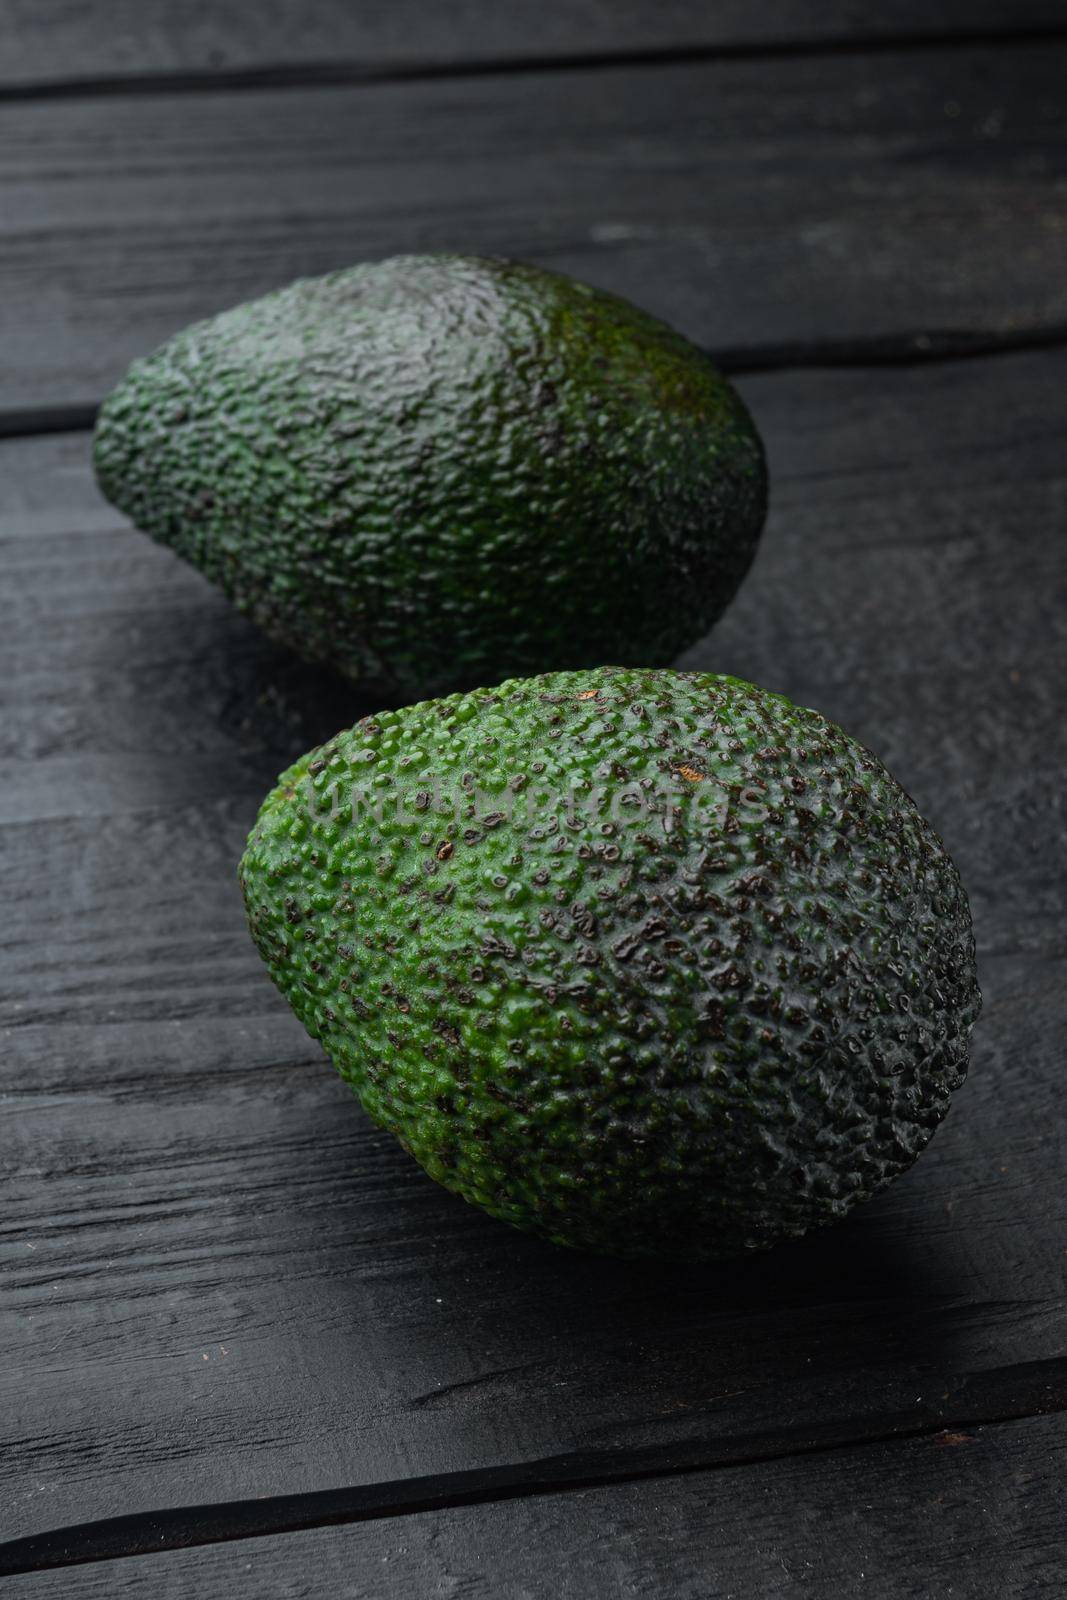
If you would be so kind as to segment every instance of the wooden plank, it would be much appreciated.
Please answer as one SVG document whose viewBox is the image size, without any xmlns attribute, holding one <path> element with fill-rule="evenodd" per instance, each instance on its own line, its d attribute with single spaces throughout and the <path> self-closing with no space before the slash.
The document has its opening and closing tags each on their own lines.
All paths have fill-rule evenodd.
<svg viewBox="0 0 1067 1600">
<path fill-rule="evenodd" d="M 367 86 L 11 104 L 0 112 L 0 212 L 6 221 L 0 280 L 5 356 L 0 382 L 0 412 L 85 405 L 98 400 L 127 364 L 182 324 L 297 277 L 393 252 L 450 249 L 522 255 L 628 295 L 740 363 L 790 358 L 815 346 L 921 348 L 923 337 L 1023 339 L 1067 325 L 1067 193 L 1059 179 L 1067 131 L 1060 109 L 1067 44 L 776 61 L 705 62 Z"/>
<path fill-rule="evenodd" d="M 362 708 L 262 643 L 195 573 L 118 522 L 91 489 L 84 434 L 0 444 L 5 591 L 0 613 L 0 880 L 4 885 L 1 1091 L 6 1291 L 0 1310 L 0 1527 L 6 1536 L 119 1513 L 531 1461 L 576 1447 L 631 1452 L 688 1439 L 713 1456 L 739 1437 L 775 1427 L 795 1441 L 815 1422 L 866 1429 L 965 1376 L 1061 1362 L 1067 1313 L 1062 1085 L 1065 1066 L 1063 728 L 1057 688 L 1067 677 L 1061 529 L 1067 493 L 1059 418 L 1067 351 L 910 370 L 763 375 L 744 387 L 768 440 L 775 488 L 765 547 L 733 610 L 691 660 L 754 678 L 827 710 L 884 755 L 945 836 L 973 896 L 986 1001 L 971 1081 L 924 1161 L 880 1201 L 836 1230 L 764 1259 L 709 1273 L 588 1261 L 516 1235 L 445 1194 L 366 1121 L 273 992 L 247 937 L 232 872 L 258 800 L 285 760 Z"/>
<path fill-rule="evenodd" d="M 802 0 L 713 0 L 657 0 L 655 7 L 638 0 L 545 0 L 536 7 L 492 4 L 482 0 L 449 0 L 429 7 L 419 0 L 353 5 L 346 0 L 259 4 L 236 0 L 176 8 L 159 0 L 119 0 L 109 6 L 106 27 L 90 0 L 67 0 L 62 6 L 45 8 L 31 0 L 16 0 L 9 6 L 0 87 L 30 89 L 122 83 L 161 76 L 225 78 L 235 74 L 300 76 L 443 70 L 487 63 L 542 63 L 553 59 L 691 50 L 745 49 L 908 38 L 1012 34 L 1063 27 L 1062 9 L 1052 0 L 1016 0 L 1009 10 L 1000 0 L 890 0 L 876 7 L 858 7 L 850 0 L 823 0 L 815 7 Z"/>
<path fill-rule="evenodd" d="M 735 1595 L 780 1600 L 802 1593 L 830 1597 L 864 1594 L 874 1600 L 941 1594 L 974 1600 L 992 1593 L 1013 1600 L 1062 1595 L 1067 1568 L 1064 1479 L 1067 1473 L 1067 1425 L 1060 1415 L 731 1469 L 427 1513 L 388 1520 L 213 1545 L 9 1578 L 10 1600 L 106 1600 L 143 1594 L 162 1600 L 224 1594 L 236 1600 L 292 1600 L 308 1594 L 391 1598 L 457 1592 L 473 1600 L 555 1594 L 575 1600 L 664 1593 L 678 1600 L 722 1600 Z"/>
</svg>

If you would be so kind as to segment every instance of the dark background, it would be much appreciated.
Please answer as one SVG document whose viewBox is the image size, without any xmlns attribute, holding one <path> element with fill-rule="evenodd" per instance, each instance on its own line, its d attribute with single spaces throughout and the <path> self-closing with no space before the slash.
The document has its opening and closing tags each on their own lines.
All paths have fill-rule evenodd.
<svg viewBox="0 0 1067 1600">
<path fill-rule="evenodd" d="M 1063 735 L 1067 333 L 1067 14 L 1056 0 L 904 0 L 865 7 L 848 0 L 543 0 L 539 6 L 472 1 L 9 4 L 0 47 L 0 892 L 1 896 L 0 1529 L 14 1597 L 694 1596 L 1063 1594 L 1067 1447 Z M 127 362 L 187 321 L 303 275 L 398 251 L 442 248 L 515 254 L 624 293 L 674 322 L 734 371 L 768 443 L 774 502 L 761 554 L 734 607 L 684 664 L 733 672 L 817 706 L 879 752 L 945 838 L 972 896 L 985 1001 L 969 1083 L 926 1157 L 888 1193 L 835 1230 L 731 1268 L 682 1270 L 581 1259 L 511 1232 L 441 1191 L 366 1120 L 270 985 L 244 928 L 233 868 L 259 801 L 282 764 L 367 708 L 354 692 L 267 646 L 198 575 L 124 525 L 94 491 L 87 457 L 93 409 Z"/>
</svg>

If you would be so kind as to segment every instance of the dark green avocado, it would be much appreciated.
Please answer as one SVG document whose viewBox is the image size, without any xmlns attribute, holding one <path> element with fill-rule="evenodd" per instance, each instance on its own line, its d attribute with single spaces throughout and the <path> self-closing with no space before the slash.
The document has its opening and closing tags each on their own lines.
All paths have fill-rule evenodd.
<svg viewBox="0 0 1067 1600">
<path fill-rule="evenodd" d="M 389 697 L 461 687 L 549 667 L 583 666 L 609 659 L 664 665 L 705 632 L 729 602 L 752 559 L 766 509 L 763 447 L 743 403 L 705 355 L 668 327 L 624 301 L 565 277 L 506 260 L 443 255 L 399 258 L 300 282 L 184 331 L 131 369 L 99 413 L 94 462 L 102 492 L 140 527 L 203 571 L 273 638 Z"/>
<path fill-rule="evenodd" d="M 374 1118 L 439 1182 L 497 1217 L 556 1242 L 597 1252 L 714 1260 L 761 1248 L 842 1215 L 910 1166 L 936 1129 L 966 1071 L 968 1039 L 980 1007 L 969 907 L 956 870 L 939 839 L 876 757 L 816 712 L 736 679 L 691 673 L 605 668 L 516 681 L 367 718 L 295 764 L 264 803 L 239 869 L 252 934 L 275 982 Z"/>
</svg>

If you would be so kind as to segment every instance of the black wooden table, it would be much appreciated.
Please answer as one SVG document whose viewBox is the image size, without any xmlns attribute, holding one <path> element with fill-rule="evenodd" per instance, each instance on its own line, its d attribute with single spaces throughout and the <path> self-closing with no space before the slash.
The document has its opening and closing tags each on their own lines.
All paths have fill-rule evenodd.
<svg viewBox="0 0 1067 1600">
<path fill-rule="evenodd" d="M 0 57 L 0 363 L 2 1071 L 1 1567 L 14 1597 L 550 1596 L 1062 1595 L 1066 1584 L 1063 1482 L 1067 1464 L 1067 1129 L 1063 691 L 1067 688 L 1067 18 L 1060 0 L 612 0 L 186 3 L 146 0 L 50 7 L 22 0 L 6 8 Z M 731 671 L 819 707 L 882 754 L 947 841 L 972 895 L 986 1003 L 968 1085 L 924 1160 L 883 1198 L 832 1231 L 733 1268 L 688 1270 L 583 1259 L 516 1234 L 445 1194 L 364 1117 L 272 988 L 245 931 L 233 869 L 259 800 L 283 763 L 367 709 L 354 692 L 272 649 L 195 573 L 124 525 L 94 491 L 87 459 L 93 408 L 127 362 L 183 323 L 291 279 L 381 254 L 441 248 L 518 254 L 632 296 L 716 352 L 739 380 L 769 444 L 774 504 L 760 558 L 729 616 L 684 664 Z"/>
</svg>

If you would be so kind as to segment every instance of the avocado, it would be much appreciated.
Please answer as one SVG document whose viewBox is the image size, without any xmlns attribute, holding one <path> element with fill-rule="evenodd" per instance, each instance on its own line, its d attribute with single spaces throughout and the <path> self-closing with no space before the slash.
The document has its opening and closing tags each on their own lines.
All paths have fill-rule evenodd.
<svg viewBox="0 0 1067 1600">
<path fill-rule="evenodd" d="M 440 1183 L 499 1218 L 561 1244 L 613 1255 L 715 1260 L 758 1249 L 842 1215 L 910 1166 L 931 1136 L 965 1075 L 969 1034 L 980 1009 L 969 904 L 942 842 L 875 756 L 819 714 L 733 677 L 605 667 L 549 674 L 381 713 L 358 723 L 290 767 L 263 805 L 239 869 L 252 935 L 275 983 L 375 1119 Z"/>
<path fill-rule="evenodd" d="M 764 454 L 754 426 L 738 395 L 703 354 L 672 329 L 622 300 L 557 274 L 506 260 L 444 255 L 403 257 L 305 280 L 192 327 L 134 365 L 100 411 L 93 450 L 103 493 L 140 527 L 205 573 L 274 639 L 392 701 L 551 668 L 595 665 L 604 659 L 663 665 L 706 632 L 732 597 L 752 559 L 767 505 Z"/>
</svg>

